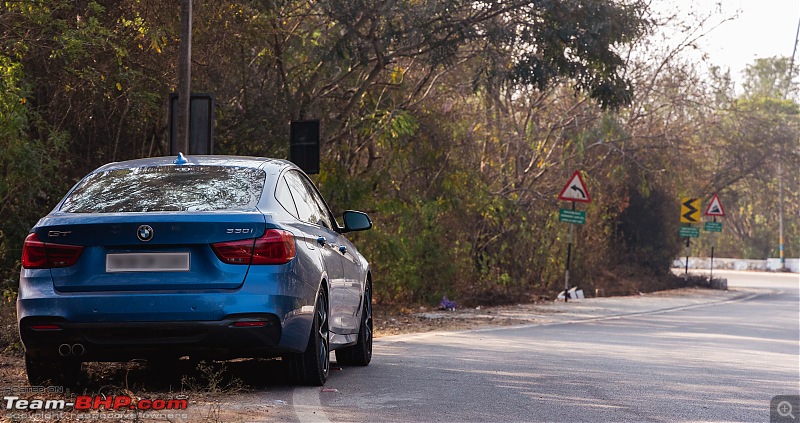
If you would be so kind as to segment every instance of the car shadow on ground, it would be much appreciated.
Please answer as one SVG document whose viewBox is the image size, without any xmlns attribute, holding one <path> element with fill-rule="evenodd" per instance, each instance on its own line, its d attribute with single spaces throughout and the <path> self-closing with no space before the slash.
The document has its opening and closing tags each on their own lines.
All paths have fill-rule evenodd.
<svg viewBox="0 0 800 423">
<path fill-rule="evenodd" d="M 284 362 L 279 359 L 240 359 L 229 361 L 210 361 L 180 360 L 167 363 L 149 363 L 145 361 L 134 361 L 123 363 L 84 363 L 82 375 L 76 388 L 77 391 L 109 394 L 128 391 L 139 392 L 206 393 L 233 393 L 287 386 L 291 385 Z"/>
</svg>

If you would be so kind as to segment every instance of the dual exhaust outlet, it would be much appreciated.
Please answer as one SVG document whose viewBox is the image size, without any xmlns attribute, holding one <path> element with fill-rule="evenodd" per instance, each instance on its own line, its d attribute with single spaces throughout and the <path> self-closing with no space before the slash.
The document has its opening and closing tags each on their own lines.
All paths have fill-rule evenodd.
<svg viewBox="0 0 800 423">
<path fill-rule="evenodd" d="M 66 343 L 60 345 L 58 349 L 59 354 L 63 357 L 72 356 L 80 356 L 84 355 L 85 351 L 85 347 L 81 343 L 71 345 Z"/>
</svg>

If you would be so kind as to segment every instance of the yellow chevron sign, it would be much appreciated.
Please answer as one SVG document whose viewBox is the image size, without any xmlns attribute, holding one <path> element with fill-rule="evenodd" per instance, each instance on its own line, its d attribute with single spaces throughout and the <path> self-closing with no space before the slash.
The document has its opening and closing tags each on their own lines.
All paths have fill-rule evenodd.
<svg viewBox="0 0 800 423">
<path fill-rule="evenodd" d="M 700 210 L 700 198 L 690 198 L 686 197 L 681 199 L 681 212 L 680 223 L 698 223 L 700 220 L 701 211 Z"/>
</svg>

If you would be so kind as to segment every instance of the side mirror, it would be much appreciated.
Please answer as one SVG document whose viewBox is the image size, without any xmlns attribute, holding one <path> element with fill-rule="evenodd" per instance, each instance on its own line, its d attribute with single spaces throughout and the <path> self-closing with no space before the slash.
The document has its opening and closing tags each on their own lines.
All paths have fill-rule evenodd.
<svg viewBox="0 0 800 423">
<path fill-rule="evenodd" d="M 343 214 L 344 228 L 342 233 L 367 230 L 372 228 L 373 224 L 369 216 L 365 213 L 358 211 L 347 210 Z"/>
</svg>

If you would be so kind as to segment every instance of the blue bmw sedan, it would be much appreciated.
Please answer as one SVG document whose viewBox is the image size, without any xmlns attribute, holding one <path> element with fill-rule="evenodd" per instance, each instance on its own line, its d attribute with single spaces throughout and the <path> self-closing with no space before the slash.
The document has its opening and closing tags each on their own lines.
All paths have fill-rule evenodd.
<svg viewBox="0 0 800 423">
<path fill-rule="evenodd" d="M 310 179 L 292 163 L 282 160 L 249 157 L 180 155 L 112 163 L 96 169 L 75 185 L 50 213 L 36 224 L 24 242 L 17 310 L 20 337 L 25 348 L 26 371 L 31 384 L 53 383 L 72 384 L 79 378 L 82 362 L 144 359 L 164 363 L 187 356 L 193 359 L 227 359 L 249 357 L 282 357 L 295 384 L 324 385 L 329 372 L 329 353 L 335 351 L 338 364 L 369 365 L 372 352 L 372 277 L 369 264 L 344 234 L 372 228 L 370 217 L 358 211 L 344 211 L 341 226 Z"/>
</svg>

